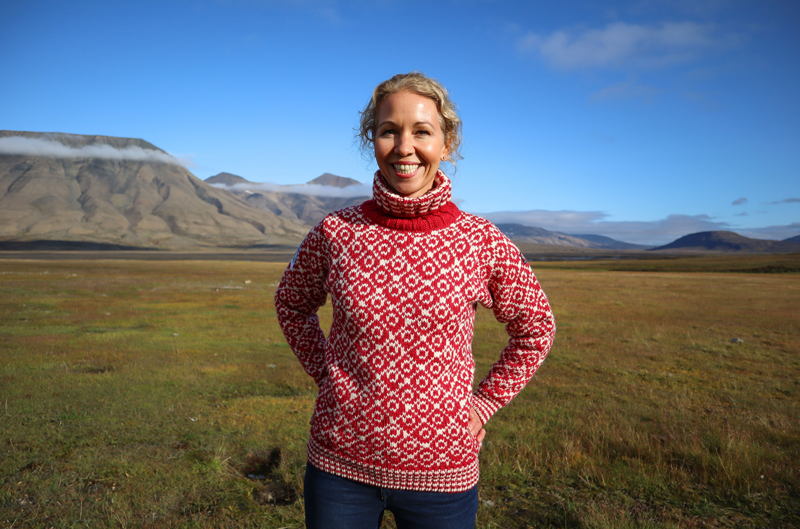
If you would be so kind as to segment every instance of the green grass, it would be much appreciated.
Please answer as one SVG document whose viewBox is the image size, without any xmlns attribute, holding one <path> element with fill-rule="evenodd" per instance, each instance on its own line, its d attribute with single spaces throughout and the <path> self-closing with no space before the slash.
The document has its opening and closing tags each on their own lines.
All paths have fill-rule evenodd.
<svg viewBox="0 0 800 529">
<path fill-rule="evenodd" d="M 302 482 L 308 426 L 316 390 L 284 342 L 275 319 L 272 297 L 284 265 L 252 262 L 0 261 L 0 527 L 302 527 Z M 790 274 L 644 272 L 562 269 L 552 263 L 533 264 L 555 310 L 559 329 L 552 353 L 527 389 L 489 422 L 483 451 L 479 527 L 517 528 L 532 527 L 794 527 L 800 525 L 800 376 L 800 275 Z M 505 333 L 487 310 L 478 312 L 474 349 L 479 376 L 487 371 L 505 343 Z M 320 313 L 324 325 L 330 325 L 329 306 Z M 247 478 L 258 467 L 267 479 Z M 726 265 L 708 261 L 705 270 Z"/>
</svg>

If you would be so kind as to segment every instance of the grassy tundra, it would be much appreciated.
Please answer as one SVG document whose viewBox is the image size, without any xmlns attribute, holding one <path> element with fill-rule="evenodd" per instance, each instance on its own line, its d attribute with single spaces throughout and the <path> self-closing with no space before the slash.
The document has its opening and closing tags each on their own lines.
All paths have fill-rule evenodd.
<svg viewBox="0 0 800 529">
<path fill-rule="evenodd" d="M 44 261 L 0 260 L 0 527 L 302 527 L 302 480 L 305 442 L 316 390 L 285 344 L 275 319 L 272 296 L 284 264 L 243 262 Z M 608 271 L 620 263 L 533 264 L 554 308 L 559 328 L 553 352 L 526 391 L 490 421 L 482 455 L 480 527 L 800 527 L 800 274 L 717 273 L 712 270 L 796 270 L 800 257 L 794 256 L 769 269 L 770 257 L 742 263 L 688 260 L 683 272 L 678 260 L 645 262 L 648 271 Z M 485 373 L 505 343 L 505 333 L 486 310 L 479 311 L 474 349 L 479 377 Z M 324 325 L 330 322 L 329 306 L 321 314 Z"/>
</svg>

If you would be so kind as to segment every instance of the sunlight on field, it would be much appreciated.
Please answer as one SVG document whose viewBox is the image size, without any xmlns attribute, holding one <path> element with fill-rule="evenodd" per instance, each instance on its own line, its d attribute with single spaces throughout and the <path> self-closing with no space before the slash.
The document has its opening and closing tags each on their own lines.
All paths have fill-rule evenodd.
<svg viewBox="0 0 800 529">
<path fill-rule="evenodd" d="M 40 261 L 0 261 L 0 410 L 1 436 L 0 525 L 9 527 L 144 526 L 302 527 L 302 481 L 308 425 L 316 390 L 286 345 L 275 320 L 272 297 L 284 265 L 244 262 Z M 534 267 L 554 307 L 558 325 L 557 344 L 528 389 L 490 421 L 482 457 L 480 527 L 779 527 L 800 524 L 800 390 L 800 274 L 571 270 L 549 263 Z M 485 373 L 504 345 L 506 335 L 487 310 L 479 310 L 474 348 L 478 377 Z M 328 305 L 320 315 L 324 325 L 331 324 Z"/>
</svg>

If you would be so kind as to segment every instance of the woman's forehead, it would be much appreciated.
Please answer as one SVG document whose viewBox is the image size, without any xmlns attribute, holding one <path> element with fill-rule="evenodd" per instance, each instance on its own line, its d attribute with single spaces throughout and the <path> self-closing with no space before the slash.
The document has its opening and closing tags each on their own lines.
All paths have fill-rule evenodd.
<svg viewBox="0 0 800 529">
<path fill-rule="evenodd" d="M 405 121 L 412 120 L 412 123 L 427 123 L 433 126 L 440 124 L 441 119 L 435 101 L 426 96 L 407 91 L 400 91 L 386 97 L 381 103 L 378 109 L 376 122 L 379 126 L 382 122 L 391 121 L 401 118 Z"/>
</svg>

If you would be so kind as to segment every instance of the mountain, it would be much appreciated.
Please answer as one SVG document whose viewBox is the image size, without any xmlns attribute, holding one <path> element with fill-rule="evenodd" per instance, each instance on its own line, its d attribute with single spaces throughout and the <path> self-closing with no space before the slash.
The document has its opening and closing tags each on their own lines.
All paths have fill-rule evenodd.
<svg viewBox="0 0 800 529">
<path fill-rule="evenodd" d="M 789 238 L 783 240 L 783 242 L 787 242 L 800 243 L 800 235 L 799 235 Z"/>
<path fill-rule="evenodd" d="M 254 207 L 262 210 L 267 210 L 281 218 L 313 227 L 330 212 L 361 203 L 371 198 L 371 194 L 366 193 L 362 196 L 330 196 L 306 194 L 298 191 L 296 186 L 283 186 L 271 185 L 276 189 L 263 191 L 264 184 L 255 183 L 238 176 L 227 173 L 221 173 L 205 180 L 208 184 L 222 185 L 225 190 Z M 356 180 L 327 173 L 324 173 L 306 184 L 342 189 L 362 184 Z"/>
<path fill-rule="evenodd" d="M 238 184 L 246 184 L 250 182 L 244 178 L 240 176 L 225 172 L 223 172 L 211 177 L 206 179 L 205 182 L 212 184 L 221 184 L 225 186 L 232 186 Z"/>
<path fill-rule="evenodd" d="M 308 230 L 306 226 L 253 207 L 225 192 L 199 180 L 164 151 L 141 139 L 50 133 L 0 131 L 3 148 L 0 152 L 0 241 L 64 241 L 97 243 L 145 248 L 183 248 L 264 244 L 297 244 Z"/>
<path fill-rule="evenodd" d="M 327 173 L 323 173 L 322 175 L 308 182 L 308 184 L 312 184 L 330 186 L 338 188 L 343 188 L 361 184 L 362 183 L 356 180 Z"/>
<path fill-rule="evenodd" d="M 515 242 L 572 247 L 603 249 L 643 249 L 647 247 L 621 242 L 607 237 L 594 235 L 570 235 L 551 231 L 540 228 L 511 223 L 505 223 L 496 225 L 503 233 Z"/>
<path fill-rule="evenodd" d="M 669 244 L 652 249 L 652 251 L 669 250 L 702 251 L 742 252 L 759 253 L 781 253 L 800 252 L 800 243 L 792 242 L 755 239 L 748 238 L 730 231 L 712 231 L 696 233 L 684 236 Z"/>
<path fill-rule="evenodd" d="M 616 240 L 612 238 L 600 235 L 590 234 L 573 234 L 572 236 L 590 241 L 597 244 L 600 244 L 599 248 L 623 250 L 645 250 L 651 248 L 650 246 L 634 244 Z"/>
<path fill-rule="evenodd" d="M 528 243 L 532 243 L 548 245 L 566 246 L 591 248 L 596 246 L 589 241 L 575 237 L 551 231 L 536 227 L 532 227 L 519 224 L 507 223 L 502 224 L 496 224 L 497 228 L 507 236 L 514 241 Z"/>
</svg>

